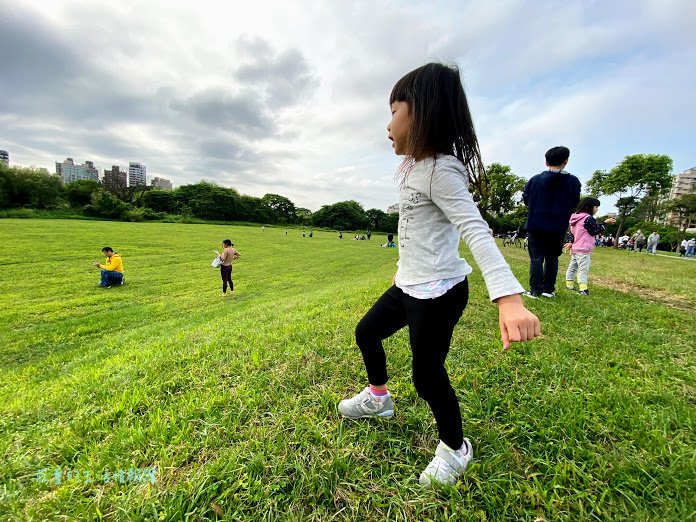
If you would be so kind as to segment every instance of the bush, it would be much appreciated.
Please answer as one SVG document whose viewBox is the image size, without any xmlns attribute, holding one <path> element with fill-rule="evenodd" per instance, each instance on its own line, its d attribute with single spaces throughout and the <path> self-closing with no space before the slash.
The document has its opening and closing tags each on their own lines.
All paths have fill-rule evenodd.
<svg viewBox="0 0 696 522">
<path fill-rule="evenodd" d="M 82 180 L 78 180 L 68 184 L 65 187 L 65 195 L 71 207 L 80 208 L 91 203 L 92 197 L 94 193 L 100 190 L 101 185 L 98 181 L 84 179 Z"/>
<path fill-rule="evenodd" d="M 33 219 L 37 217 L 37 213 L 34 209 L 24 208 L 19 209 L 12 209 L 8 210 L 0 211 L 0 218 L 26 219 Z"/>
<path fill-rule="evenodd" d="M 136 207 L 123 211 L 120 216 L 122 220 L 134 222 L 139 222 L 144 220 L 144 209 Z"/>
<path fill-rule="evenodd" d="M 146 220 L 159 220 L 163 219 L 167 216 L 167 212 L 156 212 L 149 208 L 144 208 L 143 211 L 143 218 Z"/>
<path fill-rule="evenodd" d="M 161 213 L 173 212 L 176 208 L 176 198 L 174 193 L 175 192 L 157 189 L 153 189 L 143 194 L 142 202 L 144 206 L 156 212 L 163 212 Z"/>
<path fill-rule="evenodd" d="M 132 205 L 125 203 L 114 196 L 110 193 L 104 190 L 100 190 L 92 195 L 92 203 L 84 207 L 85 214 L 90 215 L 116 219 L 121 217 L 126 212 L 133 209 Z"/>
</svg>

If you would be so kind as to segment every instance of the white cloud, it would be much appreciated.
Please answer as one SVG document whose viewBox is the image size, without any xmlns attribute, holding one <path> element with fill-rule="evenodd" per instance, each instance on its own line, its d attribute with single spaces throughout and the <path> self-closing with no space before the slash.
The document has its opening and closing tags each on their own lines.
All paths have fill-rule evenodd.
<svg viewBox="0 0 696 522">
<path fill-rule="evenodd" d="M 169 177 L 178 185 L 206 178 L 258 197 L 269 191 L 286 195 L 298 205 L 313 208 L 344 199 L 356 199 L 368 207 L 384 208 L 396 200 L 393 172 L 398 162 L 386 137 L 388 92 L 400 76 L 431 59 L 459 62 L 486 163 L 507 162 L 518 175 L 529 176 L 543 168 L 543 151 L 562 142 L 572 149 L 571 169 L 584 180 L 596 169 L 609 169 L 629 153 L 656 152 L 672 155 L 677 171 L 695 165 L 692 144 L 685 138 L 696 115 L 692 60 L 696 46 L 690 31 L 696 21 L 696 3 L 689 0 L 597 2 L 593 1 L 411 2 L 294 2 L 234 3 L 218 1 L 191 3 L 151 0 L 147 2 L 0 1 L 0 61 L 5 69 L 0 81 L 0 148 L 9 149 L 12 162 L 48 166 L 69 155 L 80 161 L 92 159 L 102 168 L 135 160 L 148 164 L 148 174 Z"/>
</svg>

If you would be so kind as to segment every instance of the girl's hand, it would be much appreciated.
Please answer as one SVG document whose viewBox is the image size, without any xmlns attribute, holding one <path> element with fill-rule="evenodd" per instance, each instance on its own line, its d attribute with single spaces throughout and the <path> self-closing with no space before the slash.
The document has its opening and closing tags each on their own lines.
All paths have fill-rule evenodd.
<svg viewBox="0 0 696 522">
<path fill-rule="evenodd" d="M 537 317 L 524 307 L 521 296 L 517 294 L 513 295 L 505 296 L 495 300 L 499 308 L 499 323 L 504 349 L 510 349 L 510 342 L 518 342 L 532 339 L 541 335 L 540 323 Z"/>
</svg>

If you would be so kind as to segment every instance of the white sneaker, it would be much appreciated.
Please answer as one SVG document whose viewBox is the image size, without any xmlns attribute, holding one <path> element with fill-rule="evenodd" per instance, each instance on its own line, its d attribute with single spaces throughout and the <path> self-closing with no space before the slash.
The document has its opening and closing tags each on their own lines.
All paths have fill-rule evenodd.
<svg viewBox="0 0 696 522">
<path fill-rule="evenodd" d="M 549 292 L 544 292 L 541 295 L 543 296 L 541 297 L 552 298 L 556 296 L 555 292 L 547 293 Z"/>
<path fill-rule="evenodd" d="M 419 483 L 423 486 L 430 487 L 433 482 L 445 485 L 450 485 L 454 484 L 459 476 L 465 471 L 467 466 L 473 459 L 473 449 L 469 439 L 465 439 L 462 446 L 459 450 L 454 450 L 441 441 L 438 445 L 434 457 L 420 476 Z"/>
<path fill-rule="evenodd" d="M 394 405 L 392 397 L 388 394 L 383 397 L 377 398 L 370 393 L 370 388 L 366 387 L 360 393 L 349 399 L 342 400 L 338 405 L 338 409 L 342 416 L 351 419 L 378 417 L 387 418 L 392 417 L 394 410 Z"/>
</svg>

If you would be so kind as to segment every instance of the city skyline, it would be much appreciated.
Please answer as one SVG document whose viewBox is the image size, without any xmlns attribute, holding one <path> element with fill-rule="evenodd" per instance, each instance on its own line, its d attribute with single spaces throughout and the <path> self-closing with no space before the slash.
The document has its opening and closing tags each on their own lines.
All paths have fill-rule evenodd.
<svg viewBox="0 0 696 522">
<path fill-rule="evenodd" d="M 510 165 L 514 173 L 527 179 L 543 169 L 545 149 L 562 143 L 572 149 L 568 169 L 585 183 L 596 169 L 609 170 L 629 154 L 656 153 L 672 156 L 675 174 L 695 166 L 691 123 L 696 116 L 695 69 L 688 67 L 696 47 L 688 29 L 696 18 L 696 4 L 685 0 L 594 2 L 509 1 L 486 4 L 471 2 L 423 2 L 340 5 L 313 3 L 305 10 L 286 4 L 232 6 L 214 1 L 205 7 L 155 1 L 146 4 L 56 1 L 47 4 L 32 0 L 18 4 L 0 0 L 0 56 L 4 70 L 0 86 L 0 147 L 9 151 L 14 163 L 48 166 L 68 150 L 105 168 L 142 158 L 151 177 L 167 177 L 177 186 L 205 179 L 256 197 L 276 192 L 313 211 L 326 204 L 353 198 L 368 208 L 386 208 L 398 199 L 393 175 L 398 162 L 386 137 L 388 93 L 399 76 L 430 60 L 459 63 L 486 165 L 496 162 Z M 616 198 L 603 198 L 603 210 L 610 210 Z"/>
</svg>

